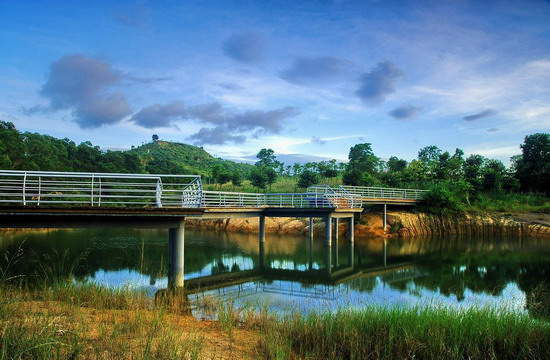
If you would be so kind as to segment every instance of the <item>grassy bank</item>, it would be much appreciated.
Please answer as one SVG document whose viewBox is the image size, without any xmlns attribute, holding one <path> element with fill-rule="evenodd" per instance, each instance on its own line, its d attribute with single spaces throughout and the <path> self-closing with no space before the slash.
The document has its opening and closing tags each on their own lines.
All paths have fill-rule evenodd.
<svg viewBox="0 0 550 360">
<path fill-rule="evenodd" d="M 259 311 L 255 308 L 238 309 L 231 303 L 220 303 L 211 299 L 196 305 L 206 307 L 216 313 L 218 321 L 199 321 L 189 315 L 187 297 L 178 297 L 156 302 L 142 294 L 127 290 L 109 290 L 93 285 L 77 285 L 70 283 L 59 283 L 53 286 L 33 289 L 1 286 L 0 291 L 0 359 L 68 359 L 82 359 L 125 358 L 140 359 L 264 358 L 275 359 L 300 358 L 314 359 L 415 358 L 439 358 L 452 359 L 475 358 L 521 358 L 542 359 L 550 350 L 550 323 L 531 319 L 525 314 L 500 313 L 491 310 L 401 309 L 372 308 L 323 314 L 276 316 L 265 309 Z"/>
<path fill-rule="evenodd" d="M 550 198 L 543 195 L 521 194 L 482 194 L 472 204 L 471 209 L 466 210 L 477 212 L 500 213 L 504 212 L 513 213 L 543 213 L 550 214 Z"/>
<path fill-rule="evenodd" d="M 445 309 L 397 309 L 373 308 L 366 310 L 350 311 L 322 314 L 313 314 L 303 317 L 290 317 L 274 325 L 275 332 L 271 331 L 264 340 L 265 351 L 276 357 L 284 358 L 290 354 L 296 354 L 299 358 L 364 359 L 368 358 L 385 359 L 419 358 L 424 359 L 440 358 L 445 359 L 492 358 L 522 358 L 543 359 L 550 350 L 550 324 L 533 321 L 526 316 L 509 313 L 500 313 L 490 310 L 471 310 L 461 311 Z"/>
</svg>

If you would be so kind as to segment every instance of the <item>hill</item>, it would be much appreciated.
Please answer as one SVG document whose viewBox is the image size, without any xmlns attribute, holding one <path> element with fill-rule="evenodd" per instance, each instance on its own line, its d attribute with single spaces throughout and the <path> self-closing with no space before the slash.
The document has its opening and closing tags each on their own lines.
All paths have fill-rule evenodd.
<svg viewBox="0 0 550 360">
<path fill-rule="evenodd" d="M 128 151 L 129 154 L 135 155 L 139 158 L 147 173 L 186 174 L 195 174 L 207 177 L 211 175 L 213 166 L 220 165 L 230 172 L 240 171 L 245 172 L 249 171 L 252 165 L 225 160 L 213 156 L 200 147 L 182 143 L 163 141 L 157 141 L 148 143 Z"/>
<path fill-rule="evenodd" d="M 205 177 L 210 177 L 214 166 L 218 165 L 224 167 L 228 172 L 232 173 L 239 170 L 245 173 L 253 166 L 247 164 L 239 163 L 214 157 L 202 148 L 186 144 L 162 141 L 156 141 L 125 151 L 102 150 L 88 141 L 77 144 L 68 138 L 60 139 L 50 136 L 36 133 L 22 132 L 16 129 L 13 123 L 0 121 L 0 169 L 21 170 L 66 171 L 122 173 L 152 173 L 201 175 Z"/>
</svg>

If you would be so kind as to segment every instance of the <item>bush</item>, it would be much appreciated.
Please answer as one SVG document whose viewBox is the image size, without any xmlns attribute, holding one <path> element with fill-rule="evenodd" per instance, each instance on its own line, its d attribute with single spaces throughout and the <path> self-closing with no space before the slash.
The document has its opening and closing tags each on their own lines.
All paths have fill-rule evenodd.
<svg viewBox="0 0 550 360">
<path fill-rule="evenodd" d="M 472 188 L 470 184 L 462 180 L 452 182 L 441 182 L 432 187 L 422 200 L 420 207 L 425 211 L 431 213 L 438 214 L 446 212 L 460 212 L 464 210 L 464 205 L 469 202 L 469 198 Z"/>
</svg>

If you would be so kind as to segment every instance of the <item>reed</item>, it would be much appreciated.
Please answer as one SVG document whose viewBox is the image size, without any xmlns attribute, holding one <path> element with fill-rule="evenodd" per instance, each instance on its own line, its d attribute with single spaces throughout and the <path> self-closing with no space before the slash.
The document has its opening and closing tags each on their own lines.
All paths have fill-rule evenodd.
<svg viewBox="0 0 550 360">
<path fill-rule="evenodd" d="M 513 359 L 521 358 L 542 359 L 550 352 L 550 323 L 530 319 L 527 315 L 486 309 L 455 310 L 443 308 L 407 309 L 377 307 L 360 310 L 341 310 L 333 313 L 313 314 L 305 316 L 295 315 L 286 317 L 273 325 L 261 344 L 268 358 L 284 358 L 284 355 L 292 353 L 300 358 L 349 359 L 382 359 L 417 358 L 466 359 L 470 358 Z"/>
</svg>

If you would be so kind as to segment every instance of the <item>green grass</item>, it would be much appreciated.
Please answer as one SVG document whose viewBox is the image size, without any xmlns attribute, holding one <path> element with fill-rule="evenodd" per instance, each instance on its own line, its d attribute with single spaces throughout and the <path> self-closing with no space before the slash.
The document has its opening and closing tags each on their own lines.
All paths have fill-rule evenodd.
<svg viewBox="0 0 550 360">
<path fill-rule="evenodd" d="M 261 344 L 269 358 L 286 358 L 293 354 L 300 358 L 313 359 L 400 359 L 409 358 L 432 359 L 459 359 L 478 358 L 488 359 L 545 358 L 550 350 L 550 323 L 533 320 L 525 315 L 486 309 L 459 310 L 441 309 L 403 309 L 369 308 L 362 310 L 343 310 L 333 313 L 290 316 L 274 324 L 266 333 Z"/>
<path fill-rule="evenodd" d="M 543 195 L 523 194 L 482 194 L 472 203 L 471 210 L 486 212 L 500 212 L 523 213 L 527 213 L 531 212 L 536 213 L 543 213 L 550 214 L 550 198 Z"/>
</svg>

